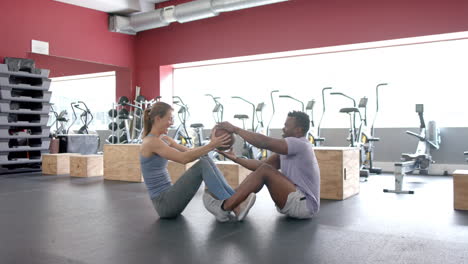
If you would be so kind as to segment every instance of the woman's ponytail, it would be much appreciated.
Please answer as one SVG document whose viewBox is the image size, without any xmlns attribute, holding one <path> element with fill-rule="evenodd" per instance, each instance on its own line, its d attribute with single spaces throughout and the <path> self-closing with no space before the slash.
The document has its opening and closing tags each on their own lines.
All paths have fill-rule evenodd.
<svg viewBox="0 0 468 264">
<path fill-rule="evenodd" d="M 169 104 L 162 102 L 157 102 L 150 108 L 145 109 L 144 112 L 143 119 L 144 123 L 143 138 L 147 136 L 150 132 L 151 130 L 156 116 L 163 117 L 167 114 L 169 110 L 173 110 L 173 109 Z"/>
</svg>

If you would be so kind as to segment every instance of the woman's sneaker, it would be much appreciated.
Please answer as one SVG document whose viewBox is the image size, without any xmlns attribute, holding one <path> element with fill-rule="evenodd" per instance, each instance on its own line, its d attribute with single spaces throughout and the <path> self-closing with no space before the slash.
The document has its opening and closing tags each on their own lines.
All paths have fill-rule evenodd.
<svg viewBox="0 0 468 264">
<path fill-rule="evenodd" d="M 221 208 L 223 201 L 224 200 L 218 200 L 216 199 L 206 191 L 205 191 L 203 195 L 203 203 L 206 209 L 216 217 L 216 220 L 220 222 L 224 222 L 229 221 L 230 211 L 226 211 Z"/>
<path fill-rule="evenodd" d="M 239 206 L 239 215 L 237 215 L 237 221 L 243 221 L 243 220 L 247 215 L 249 211 L 254 204 L 256 199 L 256 197 L 255 193 L 251 193 Z"/>
</svg>

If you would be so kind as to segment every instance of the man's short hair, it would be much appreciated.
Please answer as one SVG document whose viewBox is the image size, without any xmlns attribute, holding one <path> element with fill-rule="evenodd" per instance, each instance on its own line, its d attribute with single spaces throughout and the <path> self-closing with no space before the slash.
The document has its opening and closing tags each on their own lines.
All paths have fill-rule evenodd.
<svg viewBox="0 0 468 264">
<path fill-rule="evenodd" d="M 288 113 L 288 117 L 292 117 L 295 119 L 296 127 L 298 127 L 302 128 L 303 132 L 304 137 L 305 136 L 309 130 L 310 126 L 310 121 L 309 117 L 306 113 L 299 111 L 293 111 Z"/>
</svg>

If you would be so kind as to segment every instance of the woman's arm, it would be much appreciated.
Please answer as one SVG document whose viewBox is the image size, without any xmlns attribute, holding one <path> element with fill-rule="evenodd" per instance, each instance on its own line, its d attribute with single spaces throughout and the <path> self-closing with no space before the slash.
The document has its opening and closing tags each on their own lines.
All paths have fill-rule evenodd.
<svg viewBox="0 0 468 264">
<path fill-rule="evenodd" d="M 150 151 L 157 154 L 162 157 L 179 163 L 186 164 L 195 160 L 202 156 L 207 154 L 214 149 L 218 147 L 226 147 L 230 140 L 230 134 L 225 134 L 219 137 L 214 137 L 214 132 L 210 142 L 206 145 L 186 150 L 188 151 L 182 152 L 169 146 L 165 143 L 159 138 L 153 138 L 148 142 Z"/>
<path fill-rule="evenodd" d="M 240 158 L 236 156 L 232 149 L 231 150 L 226 152 L 220 151 L 217 152 L 234 162 L 250 170 L 254 171 L 264 163 L 266 163 L 272 166 L 277 169 L 281 168 L 280 167 L 280 161 L 279 156 L 278 154 L 274 154 L 264 161 L 249 159 Z"/>
<path fill-rule="evenodd" d="M 181 152 L 184 152 L 189 150 L 191 149 L 187 147 L 177 143 L 175 140 L 168 136 L 165 135 L 161 137 L 162 140 L 166 142 L 169 146 L 176 149 Z"/>
</svg>

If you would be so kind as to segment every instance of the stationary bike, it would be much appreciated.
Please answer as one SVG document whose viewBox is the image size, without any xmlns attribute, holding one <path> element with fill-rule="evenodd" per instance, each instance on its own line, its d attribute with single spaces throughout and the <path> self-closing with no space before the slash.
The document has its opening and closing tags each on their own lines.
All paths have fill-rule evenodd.
<svg viewBox="0 0 468 264">
<path fill-rule="evenodd" d="M 353 107 L 344 108 L 340 109 L 339 113 L 344 113 L 349 115 L 350 125 L 348 140 L 350 143 L 349 147 L 355 147 L 359 148 L 360 154 L 360 177 L 368 177 L 370 173 L 370 164 L 372 164 L 371 158 L 374 158 L 372 153 L 374 149 L 368 142 L 378 141 L 378 138 L 371 137 L 369 132 L 366 136 L 365 130 L 366 132 L 367 128 L 367 105 L 368 99 L 365 97 L 361 98 L 358 107 L 356 107 L 356 101 L 351 97 L 343 93 L 339 92 L 332 92 L 331 95 L 340 95 L 345 97 L 353 101 Z M 356 125 L 356 117 L 359 117 L 360 122 L 358 128 Z M 379 173 L 382 171 L 376 168 L 372 168 L 375 173 Z M 360 108 L 362 108 L 364 113 L 361 113 Z"/>
<path fill-rule="evenodd" d="M 403 153 L 401 157 L 401 162 L 394 163 L 395 169 L 394 173 L 395 177 L 395 190 L 384 189 L 383 191 L 388 193 L 409 194 L 414 194 L 414 191 L 410 190 L 406 191 L 402 190 L 404 177 L 407 173 L 411 173 L 417 169 L 421 175 L 427 175 L 431 164 L 435 163 L 431 155 L 431 150 L 439 148 L 441 142 L 440 133 L 435 121 L 429 121 L 427 129 L 423 116 L 424 110 L 423 104 L 416 104 L 416 113 L 418 114 L 420 122 L 419 134 L 410 131 L 406 131 L 407 134 L 416 137 L 419 141 L 415 153 Z"/>
<path fill-rule="evenodd" d="M 379 111 L 379 87 L 389 85 L 386 83 L 381 83 L 376 86 L 376 109 L 371 127 L 369 129 L 367 122 L 367 98 L 365 102 L 361 100 L 359 107 L 364 109 L 364 117 L 361 121 L 361 125 L 360 129 L 361 131 L 360 140 L 363 145 L 363 149 L 365 157 L 362 163 L 363 168 L 374 174 L 381 174 L 382 170 L 381 168 L 377 168 L 373 166 L 375 146 L 373 145 L 381 139 L 375 136 L 375 128 L 374 130 L 375 121 Z"/>
<path fill-rule="evenodd" d="M 265 134 L 263 120 L 263 112 L 265 105 L 263 102 L 260 103 L 256 106 L 251 102 L 241 97 L 237 96 L 233 96 L 232 99 L 239 99 L 251 105 L 252 107 L 252 120 L 251 129 L 253 132 Z M 257 148 L 244 140 L 243 145 L 242 152 L 242 156 L 251 159 L 261 160 L 264 156 L 264 154 L 266 158 L 266 152 L 263 152 L 263 150 Z M 245 129 L 245 119 L 249 119 L 249 115 L 237 114 L 233 117 L 240 120 L 241 120 L 243 125 L 243 129 Z M 257 117 L 257 125 L 255 125 L 255 120 Z"/>
</svg>

